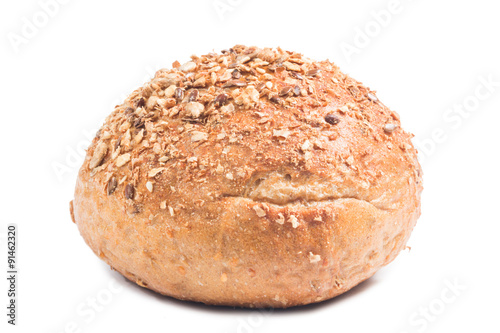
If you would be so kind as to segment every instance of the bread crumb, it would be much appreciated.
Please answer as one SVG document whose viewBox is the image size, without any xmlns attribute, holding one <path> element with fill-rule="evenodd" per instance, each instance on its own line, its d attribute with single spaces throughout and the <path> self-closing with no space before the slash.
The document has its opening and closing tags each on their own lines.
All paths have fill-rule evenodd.
<svg viewBox="0 0 500 333">
<path fill-rule="evenodd" d="M 153 146 L 153 152 L 157 154 L 160 154 L 162 152 L 162 148 L 161 146 L 157 141 Z"/>
<path fill-rule="evenodd" d="M 282 213 L 279 213 L 278 216 L 278 220 L 277 218 L 276 223 L 283 225 L 285 221 L 285 219 Z"/>
<path fill-rule="evenodd" d="M 158 167 L 160 168 L 155 168 L 150 170 L 148 173 L 148 177 L 151 178 L 155 177 L 156 175 L 166 169 L 163 167 Z"/>
<path fill-rule="evenodd" d="M 119 156 L 118 157 L 116 161 L 116 166 L 119 167 L 120 167 L 126 164 L 130 161 L 131 157 L 130 153 L 126 153 Z"/>
<path fill-rule="evenodd" d="M 255 205 L 252 207 L 256 213 L 258 217 L 264 217 L 266 216 L 266 212 L 258 205 Z"/>
<path fill-rule="evenodd" d="M 233 135 L 229 138 L 229 143 L 234 143 L 240 140 L 239 139 L 235 134 L 231 134 Z"/>
<path fill-rule="evenodd" d="M 160 204 L 160 209 L 166 209 L 167 205 L 166 207 L 166 201 L 162 201 Z"/>
<path fill-rule="evenodd" d="M 101 165 L 105 155 L 107 154 L 108 148 L 107 144 L 103 142 L 102 142 L 97 145 L 97 146 L 94 151 L 93 156 L 90 162 L 89 167 L 91 169 L 93 169 Z"/>
<path fill-rule="evenodd" d="M 221 282 L 226 282 L 227 280 L 227 275 L 226 273 L 222 273 L 221 276 Z"/>
<path fill-rule="evenodd" d="M 205 110 L 205 109 L 204 105 L 198 102 L 190 102 L 186 104 L 185 109 L 189 116 L 196 118 L 200 117 L 200 116 Z"/>
<path fill-rule="evenodd" d="M 393 133 L 396 129 L 397 127 L 397 125 L 390 123 L 386 123 L 388 124 L 385 124 L 383 128 L 386 133 L 389 134 Z"/>
<path fill-rule="evenodd" d="M 237 168 L 237 170 L 236 175 L 241 178 L 245 177 L 246 173 L 242 168 Z"/>
<path fill-rule="evenodd" d="M 230 172 L 226 174 L 226 178 L 230 180 L 233 180 L 234 178 L 232 173 Z"/>
<path fill-rule="evenodd" d="M 216 171 L 217 174 L 222 174 L 224 171 L 224 169 L 221 164 L 217 164 L 219 165 L 217 166 L 215 171 Z"/>
<path fill-rule="evenodd" d="M 163 98 L 160 98 L 156 100 L 156 102 L 160 107 L 165 108 L 166 104 L 167 104 L 167 100 Z"/>
<path fill-rule="evenodd" d="M 407 150 L 411 149 L 411 145 L 405 142 L 406 143 L 401 144 L 400 148 L 403 150 Z"/>
<path fill-rule="evenodd" d="M 312 156 L 312 152 L 310 151 L 306 151 L 304 154 L 304 158 L 306 161 L 310 160 Z"/>
<path fill-rule="evenodd" d="M 174 209 L 170 206 L 168 206 L 169 212 L 172 217 L 174 216 Z"/>
<path fill-rule="evenodd" d="M 302 153 L 303 152 L 305 152 L 311 149 L 312 147 L 312 146 L 309 140 L 306 140 L 301 146 Z"/>
<path fill-rule="evenodd" d="M 311 252 L 309 252 L 309 259 L 310 263 L 316 263 L 320 261 L 321 260 L 321 256 L 319 255 L 315 255 Z"/>
<path fill-rule="evenodd" d="M 120 126 L 118 129 L 122 133 L 126 131 L 131 127 L 131 123 L 128 121 L 124 121 Z"/>
<path fill-rule="evenodd" d="M 297 71 L 297 72 L 301 71 L 301 67 L 299 65 L 292 63 L 288 61 L 285 61 L 283 64 L 284 67 L 288 70 L 293 71 Z"/>
<path fill-rule="evenodd" d="M 323 150 L 324 148 L 322 142 L 318 140 L 315 140 L 313 144 L 313 146 L 316 150 L 317 149 Z"/>
<path fill-rule="evenodd" d="M 142 129 L 136 136 L 135 134 L 134 141 L 136 145 L 140 144 L 143 139 L 144 135 L 144 129 Z"/>
<path fill-rule="evenodd" d="M 232 113 L 235 109 L 233 104 L 231 103 L 230 103 L 226 105 L 221 107 L 220 110 L 223 113 Z"/>
<path fill-rule="evenodd" d="M 274 129 L 273 132 L 273 136 L 276 137 L 282 138 L 286 139 L 290 134 L 290 131 L 286 130 L 280 130 Z"/>
<path fill-rule="evenodd" d="M 153 183 L 151 181 L 147 181 L 149 182 L 146 182 L 146 188 L 147 188 L 149 192 L 153 192 Z"/>
<path fill-rule="evenodd" d="M 298 219 L 294 215 L 290 215 L 289 220 L 289 221 L 292 225 L 293 228 L 297 228 L 299 225 Z"/>
<path fill-rule="evenodd" d="M 208 133 L 197 131 L 192 131 L 193 135 L 191 137 L 191 141 L 194 142 L 203 141 L 208 139 Z"/>
<path fill-rule="evenodd" d="M 122 140 L 121 141 L 121 145 L 126 147 L 130 149 L 131 139 L 130 129 L 128 129 L 123 136 Z"/>
<path fill-rule="evenodd" d="M 172 98 L 174 96 L 176 88 L 177 88 L 176 85 L 170 85 L 169 87 L 164 90 L 164 94 L 165 98 Z"/>
<path fill-rule="evenodd" d="M 202 76 L 193 83 L 193 87 L 205 87 L 206 85 L 206 78 L 203 76 Z"/>
<path fill-rule="evenodd" d="M 147 101 L 146 104 L 146 108 L 149 109 L 153 109 L 157 102 L 159 98 L 160 97 L 152 95 Z"/>
<path fill-rule="evenodd" d="M 192 62 L 186 62 L 177 69 L 184 72 L 191 72 L 195 70 L 197 66 L 196 63 Z"/>
</svg>

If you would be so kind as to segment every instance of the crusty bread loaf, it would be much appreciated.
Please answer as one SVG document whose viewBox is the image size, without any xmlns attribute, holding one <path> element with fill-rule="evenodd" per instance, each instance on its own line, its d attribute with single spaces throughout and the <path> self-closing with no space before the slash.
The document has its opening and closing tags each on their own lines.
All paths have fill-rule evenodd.
<svg viewBox="0 0 500 333">
<path fill-rule="evenodd" d="M 74 201 L 71 205 L 73 219 L 90 248 L 114 269 L 139 285 L 176 298 L 213 304 L 249 307 L 286 307 L 322 301 L 343 293 L 373 275 L 378 269 L 392 261 L 404 247 L 420 213 L 421 171 L 409 134 L 401 129 L 398 115 L 383 105 L 371 90 L 344 74 L 330 61 L 315 62 L 295 52 L 237 45 L 221 54 L 209 53 L 181 65 L 176 61 L 171 69 L 160 69 L 151 81 L 135 91 L 111 113 L 91 144 L 77 181 Z"/>
</svg>

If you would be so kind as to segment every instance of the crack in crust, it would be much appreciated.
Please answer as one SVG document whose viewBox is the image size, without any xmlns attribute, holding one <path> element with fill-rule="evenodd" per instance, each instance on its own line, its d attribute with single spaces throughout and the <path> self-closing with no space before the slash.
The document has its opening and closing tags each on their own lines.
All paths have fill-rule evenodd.
<svg viewBox="0 0 500 333">
<path fill-rule="evenodd" d="M 295 200 L 282 203 L 273 202 L 272 200 L 260 199 L 255 199 L 244 196 L 228 194 L 222 194 L 221 198 L 247 199 L 252 201 L 256 203 L 261 203 L 273 205 L 279 207 L 287 207 L 306 206 L 304 207 L 314 206 L 315 204 L 328 203 L 339 202 L 343 200 L 354 200 L 365 203 L 379 210 L 388 212 L 393 211 L 393 209 L 384 207 L 380 205 L 374 203 L 368 200 L 352 196 L 331 197 L 327 197 L 323 199 L 319 200 L 307 200 L 303 198 L 299 198 Z"/>
<path fill-rule="evenodd" d="M 242 198 L 249 199 L 257 203 L 263 203 L 272 204 L 278 206 L 292 206 L 297 205 L 310 206 L 316 203 L 331 202 L 343 199 L 351 199 L 364 202 L 380 210 L 388 211 L 392 210 L 383 202 L 378 203 L 363 197 L 358 194 L 356 190 L 341 188 L 331 181 L 319 177 L 315 175 L 299 175 L 293 178 L 289 173 L 275 172 L 264 174 L 260 174 L 252 178 L 250 182 L 245 187 L 243 193 L 239 194 L 224 193 L 221 197 L 228 198 Z"/>
</svg>

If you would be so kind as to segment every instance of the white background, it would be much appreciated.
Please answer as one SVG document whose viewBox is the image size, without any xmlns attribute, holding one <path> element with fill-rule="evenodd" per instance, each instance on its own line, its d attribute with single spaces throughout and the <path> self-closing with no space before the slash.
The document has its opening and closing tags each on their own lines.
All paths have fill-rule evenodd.
<svg viewBox="0 0 500 333">
<path fill-rule="evenodd" d="M 334 1 L 207 0 L 203 1 L 123 1 L 71 0 L 50 9 L 52 17 L 47 18 L 38 0 L 2 1 L 0 6 L 1 50 L 0 72 L 1 110 L 1 235 L 0 331 L 17 332 L 390 332 L 500 332 L 499 246 L 500 218 L 499 172 L 500 76 L 499 9 L 495 0 L 458 1 L 401 0 L 395 11 L 390 0 Z M 215 307 L 179 301 L 157 295 L 127 282 L 93 255 L 70 220 L 68 208 L 84 149 L 106 115 L 132 91 L 153 75 L 156 69 L 187 60 L 191 54 L 203 54 L 237 45 L 280 46 L 318 60 L 328 58 L 353 77 L 378 91 L 378 98 L 401 115 L 404 128 L 416 134 L 415 142 L 420 148 L 424 171 L 423 213 L 408 245 L 412 247 L 366 282 L 341 297 L 316 305 L 269 312 Z M 7 325 L 6 238 L 7 223 L 18 223 L 18 326 Z M 379 24 L 374 15 L 392 9 L 392 14 Z M 89 304 L 97 296 L 96 310 Z M 368 30 L 369 36 L 364 38 L 360 32 Z M 34 22 L 37 30 L 26 28 Z"/>
</svg>

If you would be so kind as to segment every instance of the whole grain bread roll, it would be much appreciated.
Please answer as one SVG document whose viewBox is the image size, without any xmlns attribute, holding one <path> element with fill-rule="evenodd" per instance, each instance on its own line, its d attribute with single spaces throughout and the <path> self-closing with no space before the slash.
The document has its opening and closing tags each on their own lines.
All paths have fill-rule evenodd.
<svg viewBox="0 0 500 333">
<path fill-rule="evenodd" d="M 159 70 L 151 81 L 135 91 L 109 115 L 90 146 L 79 174 L 71 207 L 72 217 L 85 241 L 99 257 L 124 276 L 142 286 L 175 298 L 218 305 L 283 308 L 322 301 L 343 293 L 373 275 L 378 269 L 392 261 L 405 246 L 420 213 L 421 171 L 410 135 L 401 128 L 399 116 L 382 104 L 371 90 L 343 73 L 330 61 L 315 62 L 295 52 L 238 45 L 230 49 L 193 58 L 182 65 L 176 61 L 170 69 Z"/>
</svg>

